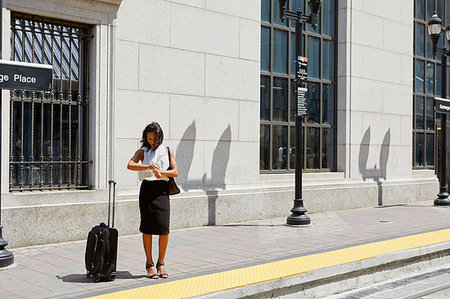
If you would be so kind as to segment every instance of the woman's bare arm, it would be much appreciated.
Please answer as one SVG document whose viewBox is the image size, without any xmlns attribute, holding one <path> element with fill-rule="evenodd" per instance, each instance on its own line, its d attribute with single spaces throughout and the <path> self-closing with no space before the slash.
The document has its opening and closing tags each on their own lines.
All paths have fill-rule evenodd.
<svg viewBox="0 0 450 299">
<path fill-rule="evenodd" d="M 178 175 L 178 169 L 174 153 L 172 149 L 168 149 L 170 150 L 170 170 L 160 170 L 161 175 L 164 175 L 168 177 L 177 177 Z"/>
<path fill-rule="evenodd" d="M 134 155 L 129 161 L 127 167 L 127 169 L 135 171 L 140 171 L 147 170 L 149 169 L 149 165 L 145 165 L 138 162 L 143 161 L 144 155 L 144 151 L 141 149 L 140 149 L 136 151 Z"/>
</svg>

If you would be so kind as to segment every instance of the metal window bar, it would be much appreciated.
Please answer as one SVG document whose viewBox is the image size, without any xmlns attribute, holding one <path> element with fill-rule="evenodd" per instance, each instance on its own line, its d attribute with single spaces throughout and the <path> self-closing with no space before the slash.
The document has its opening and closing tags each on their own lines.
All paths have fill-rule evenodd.
<svg viewBox="0 0 450 299">
<path fill-rule="evenodd" d="M 88 170 L 91 163 L 88 156 L 88 81 L 88 58 L 87 51 L 91 37 L 89 26 L 81 24 L 13 12 L 11 16 L 11 60 L 18 61 L 49 64 L 53 64 L 53 88 L 51 92 L 33 92 L 25 90 L 12 90 L 10 98 L 11 103 L 10 144 L 10 173 L 9 191 L 39 190 L 84 189 L 89 188 Z"/>
</svg>

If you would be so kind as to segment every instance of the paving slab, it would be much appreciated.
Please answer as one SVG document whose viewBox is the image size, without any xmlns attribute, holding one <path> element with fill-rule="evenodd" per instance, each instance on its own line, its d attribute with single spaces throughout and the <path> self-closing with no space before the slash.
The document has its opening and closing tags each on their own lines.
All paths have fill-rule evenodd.
<svg viewBox="0 0 450 299">
<path fill-rule="evenodd" d="M 14 249 L 15 265 L 0 270 L 0 292 L 7 298 L 28 298 L 33 294 L 40 298 L 81 298 L 204 275 L 222 272 L 298 257 L 427 232 L 450 228 L 450 207 L 441 207 L 433 206 L 433 200 L 418 203 L 310 214 L 312 225 L 303 227 L 285 226 L 286 217 L 196 228 L 175 230 L 171 232 L 166 259 L 167 270 L 170 276 L 168 280 L 150 280 L 145 277 L 145 259 L 140 235 L 126 236 L 119 236 L 117 276 L 115 281 L 103 283 L 95 283 L 85 276 L 84 261 L 85 240 L 65 243 Z"/>
</svg>

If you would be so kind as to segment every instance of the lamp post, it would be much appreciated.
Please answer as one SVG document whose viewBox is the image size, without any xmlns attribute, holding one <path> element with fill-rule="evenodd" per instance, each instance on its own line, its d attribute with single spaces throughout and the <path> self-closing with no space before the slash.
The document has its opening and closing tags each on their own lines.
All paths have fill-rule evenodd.
<svg viewBox="0 0 450 299">
<path fill-rule="evenodd" d="M 447 93 L 447 56 L 450 56 L 450 51 L 445 48 L 440 48 L 437 46 L 442 30 L 442 21 L 435 12 L 428 22 L 428 31 L 433 47 L 433 55 L 439 54 L 442 55 L 441 74 L 441 96 L 446 99 Z M 449 195 L 447 191 L 446 164 L 447 164 L 446 149 L 446 137 L 447 117 L 446 113 L 442 113 L 441 118 L 441 160 L 439 164 L 440 168 L 439 185 L 440 183 L 438 198 L 434 201 L 434 205 L 450 205 Z M 445 37 L 450 47 L 450 25 L 445 28 Z"/>
<path fill-rule="evenodd" d="M 307 89 L 307 59 L 301 56 L 302 42 L 302 32 L 304 23 L 310 23 L 315 29 L 317 26 L 318 14 L 322 1 L 320 0 L 309 0 L 308 2 L 311 12 L 309 16 L 303 13 L 300 9 L 293 11 L 286 10 L 286 0 L 278 0 L 279 8 L 279 17 L 283 22 L 286 18 L 295 21 L 295 35 L 296 79 L 295 77 L 296 87 L 295 93 L 297 100 L 297 112 L 295 118 L 295 145 L 296 149 L 295 154 L 295 193 L 294 206 L 290 211 L 293 213 L 287 217 L 286 225 L 307 225 L 311 223 L 310 217 L 305 214 L 307 211 L 303 205 L 302 192 L 302 170 L 301 155 L 303 148 L 301 143 L 302 125 L 302 119 L 306 112 L 305 101 L 305 96 Z"/>
</svg>

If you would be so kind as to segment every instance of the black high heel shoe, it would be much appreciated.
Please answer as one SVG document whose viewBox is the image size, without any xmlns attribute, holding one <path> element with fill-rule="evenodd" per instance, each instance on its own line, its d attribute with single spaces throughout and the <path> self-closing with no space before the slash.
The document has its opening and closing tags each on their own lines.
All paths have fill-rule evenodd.
<svg viewBox="0 0 450 299">
<path fill-rule="evenodd" d="M 158 272 L 160 278 L 166 279 L 168 278 L 168 274 L 166 273 L 161 273 L 160 266 L 164 266 L 164 263 L 160 263 L 159 260 L 156 265 L 156 268 Z"/>
<path fill-rule="evenodd" d="M 159 279 L 159 276 L 157 272 L 156 274 L 148 275 L 147 274 L 147 278 L 154 279 Z M 146 269 L 148 273 L 148 269 L 152 267 L 155 267 L 155 265 L 153 264 L 146 263 Z"/>
</svg>

